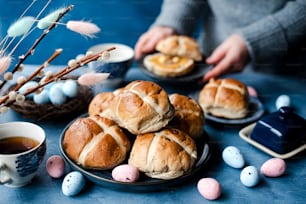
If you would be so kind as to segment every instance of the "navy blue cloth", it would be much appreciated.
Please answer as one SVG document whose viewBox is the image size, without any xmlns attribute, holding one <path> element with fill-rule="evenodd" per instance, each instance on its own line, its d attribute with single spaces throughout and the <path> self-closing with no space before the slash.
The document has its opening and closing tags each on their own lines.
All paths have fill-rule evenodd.
<svg viewBox="0 0 306 204">
<path fill-rule="evenodd" d="M 101 28 L 101 32 L 94 39 L 86 38 L 77 33 L 70 31 L 63 25 L 59 25 L 49 33 L 37 47 L 33 56 L 30 56 L 25 63 L 30 64 L 38 64 L 42 63 L 58 48 L 63 48 L 63 53 L 51 64 L 66 64 L 68 60 L 74 58 L 79 54 L 85 53 L 90 46 L 101 43 L 106 43 L 110 42 L 123 43 L 133 47 L 141 34 L 146 31 L 159 13 L 162 0 L 151 1 L 149 0 L 134 1 L 116 0 L 97 1 L 91 0 L 82 0 L 60 1 L 56 0 L 51 2 L 47 8 L 41 16 L 42 17 L 59 8 L 73 4 L 74 8 L 61 20 L 62 24 L 70 20 L 81 20 L 90 21 L 96 24 Z M 0 27 L 1 33 L 0 38 L 5 37 L 8 27 L 21 15 L 25 8 L 29 5 L 31 1 L 15 0 L 14 1 L 0 0 Z M 14 55 L 15 58 L 25 53 L 34 42 L 37 37 L 41 34 L 42 30 L 36 29 L 30 36 L 26 38 L 16 51 Z M 38 12 L 45 4 L 47 0 L 37 0 L 33 7 L 25 15 L 36 16 Z"/>
</svg>

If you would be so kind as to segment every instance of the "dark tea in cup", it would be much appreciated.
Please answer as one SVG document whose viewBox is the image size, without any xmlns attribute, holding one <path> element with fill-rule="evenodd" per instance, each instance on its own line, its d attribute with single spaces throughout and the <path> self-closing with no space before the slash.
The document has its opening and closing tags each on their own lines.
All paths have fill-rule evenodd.
<svg viewBox="0 0 306 204">
<path fill-rule="evenodd" d="M 39 142 L 33 139 L 25 137 L 19 136 L 14 136 L 12 137 L 0 139 L 0 154 L 16 154 L 24 152 L 29 150 L 39 145 Z"/>
</svg>

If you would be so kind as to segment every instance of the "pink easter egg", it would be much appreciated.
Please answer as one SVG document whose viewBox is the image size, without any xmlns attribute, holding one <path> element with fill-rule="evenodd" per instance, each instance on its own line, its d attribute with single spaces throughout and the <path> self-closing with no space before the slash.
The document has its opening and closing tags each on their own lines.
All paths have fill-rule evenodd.
<svg viewBox="0 0 306 204">
<path fill-rule="evenodd" d="M 256 89 L 250 86 L 247 86 L 247 88 L 249 95 L 254 97 L 258 97 L 257 91 L 255 90 Z"/>
<path fill-rule="evenodd" d="M 218 181 L 212 178 L 203 178 L 201 179 L 200 179 L 197 185 L 198 190 L 203 197 L 209 200 L 213 200 L 218 199 L 221 195 L 222 191 L 221 186 Z"/>
<path fill-rule="evenodd" d="M 139 172 L 138 168 L 135 167 L 127 164 L 123 164 L 116 167 L 112 170 L 112 176 L 114 180 L 122 182 L 127 182 L 129 183 L 137 181 L 139 177 Z"/>
<path fill-rule="evenodd" d="M 284 173 L 286 169 L 286 164 L 284 160 L 279 158 L 273 158 L 268 160 L 262 165 L 260 170 L 262 174 L 268 177 L 278 177 L 284 174 Z"/>
<path fill-rule="evenodd" d="M 64 175 L 65 169 L 65 163 L 63 159 L 63 158 L 58 155 L 54 155 L 50 157 L 49 157 L 46 163 L 46 169 L 50 177 L 51 176 L 53 178 L 59 178 Z"/>
</svg>

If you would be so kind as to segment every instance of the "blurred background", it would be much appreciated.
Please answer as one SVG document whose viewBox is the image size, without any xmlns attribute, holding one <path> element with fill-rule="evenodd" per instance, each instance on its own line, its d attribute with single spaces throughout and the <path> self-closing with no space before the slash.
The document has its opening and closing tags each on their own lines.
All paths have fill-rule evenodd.
<svg viewBox="0 0 306 204">
<path fill-rule="evenodd" d="M 75 6 L 60 22 L 65 23 L 70 20 L 83 20 L 92 22 L 99 26 L 101 30 L 93 39 L 87 38 L 69 30 L 63 25 L 59 25 L 49 33 L 37 47 L 34 54 L 26 59 L 25 64 L 42 64 L 58 47 L 63 49 L 62 54 L 51 63 L 61 65 L 68 63 L 69 59 L 75 58 L 79 54 L 84 54 L 88 48 L 96 44 L 113 42 L 126 44 L 133 47 L 141 34 L 146 31 L 159 13 L 162 2 L 162 0 L 98 0 L 52 0 L 41 16 L 41 18 L 47 15 L 58 8 L 65 7 L 71 4 Z M 0 39 L 4 38 L 10 25 L 15 22 L 33 0 L 0 0 Z M 26 52 L 40 35 L 42 30 L 37 29 L 32 34 L 25 39 L 15 52 L 13 56 L 15 59 Z M 36 0 L 34 5 L 26 14 L 26 16 L 36 16 L 48 1 L 46 0 Z"/>
</svg>

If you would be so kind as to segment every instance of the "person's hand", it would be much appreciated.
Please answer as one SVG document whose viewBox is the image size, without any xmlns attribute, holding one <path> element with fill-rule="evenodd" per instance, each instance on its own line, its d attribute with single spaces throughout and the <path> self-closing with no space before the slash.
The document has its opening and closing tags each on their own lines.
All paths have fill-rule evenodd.
<svg viewBox="0 0 306 204">
<path fill-rule="evenodd" d="M 213 65 L 213 69 L 207 72 L 203 77 L 203 81 L 205 82 L 212 78 L 216 78 L 224 74 L 234 72 L 241 71 L 247 63 L 249 61 L 250 57 L 246 44 L 244 40 L 241 36 L 237 34 L 233 34 L 214 50 L 212 54 L 206 59 L 206 63 Z"/>
<path fill-rule="evenodd" d="M 141 35 L 136 44 L 135 47 L 134 52 L 135 50 L 135 58 L 136 60 L 140 58 L 143 54 L 149 53 L 154 51 L 155 49 L 156 44 L 162 39 L 174 34 L 175 33 L 174 29 L 170 28 L 171 27 L 156 26 L 154 27 L 153 27 L 145 33 Z"/>
</svg>

